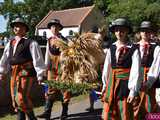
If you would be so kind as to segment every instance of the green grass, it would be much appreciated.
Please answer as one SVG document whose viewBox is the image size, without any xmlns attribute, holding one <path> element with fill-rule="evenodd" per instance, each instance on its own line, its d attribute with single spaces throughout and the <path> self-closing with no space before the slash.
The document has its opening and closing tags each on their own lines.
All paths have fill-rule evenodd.
<svg viewBox="0 0 160 120">
<path fill-rule="evenodd" d="M 71 98 L 70 104 L 73 104 L 78 102 L 84 99 L 87 99 L 88 97 L 87 93 L 86 95 L 82 95 L 74 97 Z M 16 120 L 16 114 L 13 115 L 9 113 L 6 113 L 6 114 L 2 116 L 1 114 L 0 116 L 0 120 Z M 53 107 L 52 110 L 53 111 L 54 110 L 55 111 L 59 111 L 61 106 L 61 102 L 60 101 L 56 101 L 58 102 L 55 102 Z M 41 107 L 35 107 L 34 110 L 35 114 L 37 115 L 42 113 L 44 109 L 44 106 L 39 106 Z"/>
</svg>

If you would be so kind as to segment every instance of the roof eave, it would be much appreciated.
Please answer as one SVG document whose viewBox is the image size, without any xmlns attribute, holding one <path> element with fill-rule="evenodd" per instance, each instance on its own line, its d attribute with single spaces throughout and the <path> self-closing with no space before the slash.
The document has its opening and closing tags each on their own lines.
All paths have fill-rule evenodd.
<svg viewBox="0 0 160 120">
<path fill-rule="evenodd" d="M 78 27 L 82 24 L 78 25 L 73 25 L 67 26 L 63 26 L 64 28 L 71 27 Z M 47 29 L 49 28 L 45 27 L 41 28 L 43 27 L 38 28 L 37 26 L 37 29 Z"/>
<path fill-rule="evenodd" d="M 40 26 L 38 25 L 42 25 L 41 24 L 48 16 L 54 12 L 53 10 L 50 10 L 46 16 L 36 25 L 36 29 L 37 28 Z"/>
</svg>

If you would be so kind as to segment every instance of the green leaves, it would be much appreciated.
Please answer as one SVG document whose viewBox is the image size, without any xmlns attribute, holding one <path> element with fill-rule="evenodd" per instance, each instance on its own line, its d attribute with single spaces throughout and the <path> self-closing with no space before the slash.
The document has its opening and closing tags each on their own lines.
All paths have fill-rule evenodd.
<svg viewBox="0 0 160 120">
<path fill-rule="evenodd" d="M 23 0 L 23 2 L 18 2 L 14 3 L 13 0 L 4 0 L 4 2 L 0 4 L 0 14 L 4 16 L 7 20 L 12 21 L 13 18 L 14 20 L 14 16 L 18 14 L 26 17 L 26 20 L 30 26 L 31 29 L 30 34 L 34 34 L 35 28 L 35 27 L 47 14 L 50 10 L 59 10 L 73 8 L 91 5 L 94 3 L 102 12 L 106 17 L 107 21 L 111 21 L 116 18 L 121 17 L 128 17 L 134 25 L 138 26 L 142 20 L 150 20 L 154 22 L 158 22 L 159 25 L 160 23 L 160 9 L 159 4 L 160 6 L 160 1 L 158 0 Z M 9 27 L 8 30 L 9 32 Z"/>
<path fill-rule="evenodd" d="M 158 7 L 160 3 L 159 4 L 159 0 L 122 0 L 118 2 L 117 1 L 113 1 L 108 5 L 108 9 L 110 12 L 108 17 L 109 21 L 111 21 L 116 18 L 121 17 L 128 17 L 135 26 L 139 26 L 140 23 L 144 20 L 149 20 L 155 22 L 160 21 L 160 8 Z"/>
<path fill-rule="evenodd" d="M 25 17 L 26 20 L 30 28 L 30 35 L 33 35 L 35 32 L 35 26 L 47 15 L 50 10 L 58 10 L 72 8 L 84 6 L 79 1 L 75 0 L 27 0 L 19 1 L 15 3 L 14 0 L 4 0 L 4 1 L 0 6 L 0 14 L 4 16 L 8 21 L 9 19 L 8 27 L 11 20 L 12 21 L 17 14 L 22 16 Z M 84 0 L 86 6 L 93 2 L 92 1 L 94 0 L 86 0 L 85 2 Z M 8 28 L 7 30 L 9 31 L 10 29 Z"/>
<path fill-rule="evenodd" d="M 66 90 L 71 92 L 73 96 L 74 95 L 87 94 L 89 90 L 90 91 L 92 89 L 94 89 L 98 87 L 98 83 L 80 83 L 82 84 L 78 83 L 70 82 L 65 81 L 67 82 L 55 81 L 45 81 L 46 84 L 48 84 L 48 86 L 56 89 L 62 90 Z"/>
</svg>

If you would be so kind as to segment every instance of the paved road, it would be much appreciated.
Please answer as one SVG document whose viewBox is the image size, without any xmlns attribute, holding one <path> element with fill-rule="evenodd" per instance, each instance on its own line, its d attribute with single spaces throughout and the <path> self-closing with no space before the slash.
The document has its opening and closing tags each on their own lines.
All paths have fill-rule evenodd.
<svg viewBox="0 0 160 120">
<path fill-rule="evenodd" d="M 84 99 L 86 100 L 80 101 L 80 102 L 69 105 L 69 118 L 68 116 L 67 120 L 101 120 L 102 106 L 102 104 L 100 100 L 99 99 L 96 103 L 95 101 L 94 107 L 95 105 L 95 111 L 91 113 L 85 110 L 89 107 L 89 103 L 88 99 Z M 59 120 L 59 118 L 61 111 L 60 113 L 61 109 L 61 107 L 59 111 L 58 109 L 58 112 L 53 111 L 55 110 L 52 111 L 52 115 L 51 120 Z M 44 119 L 40 119 L 38 120 L 42 120 Z"/>
</svg>

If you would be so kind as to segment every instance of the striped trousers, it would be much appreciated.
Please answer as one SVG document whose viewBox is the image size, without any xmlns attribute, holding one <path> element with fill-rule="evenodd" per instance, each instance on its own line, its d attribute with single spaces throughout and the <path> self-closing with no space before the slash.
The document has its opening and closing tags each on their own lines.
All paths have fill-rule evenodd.
<svg viewBox="0 0 160 120">
<path fill-rule="evenodd" d="M 15 109 L 15 110 L 19 110 L 18 109 L 26 113 L 31 111 L 33 110 L 33 106 L 32 101 L 30 96 L 31 92 L 31 88 L 33 84 L 33 80 L 37 79 L 36 78 L 36 77 L 20 76 L 17 74 L 17 70 L 16 67 L 15 67 L 12 72 L 12 76 L 10 82 L 10 88 L 11 92 L 12 104 Z"/>
</svg>

